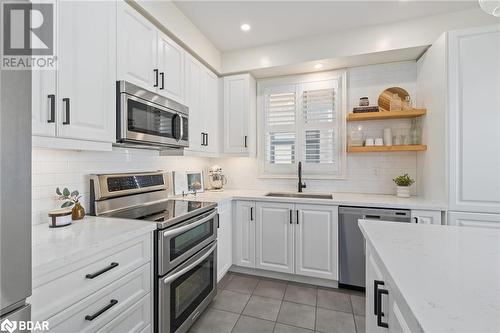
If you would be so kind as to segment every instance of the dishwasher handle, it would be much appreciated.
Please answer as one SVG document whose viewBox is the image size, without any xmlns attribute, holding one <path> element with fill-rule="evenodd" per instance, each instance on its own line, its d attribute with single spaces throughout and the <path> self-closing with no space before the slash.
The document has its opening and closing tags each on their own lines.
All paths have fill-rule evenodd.
<svg viewBox="0 0 500 333">
<path fill-rule="evenodd" d="M 367 220 L 381 220 L 381 216 L 379 215 L 370 215 L 366 214 L 368 215 L 364 215 L 363 214 L 362 219 Z"/>
</svg>

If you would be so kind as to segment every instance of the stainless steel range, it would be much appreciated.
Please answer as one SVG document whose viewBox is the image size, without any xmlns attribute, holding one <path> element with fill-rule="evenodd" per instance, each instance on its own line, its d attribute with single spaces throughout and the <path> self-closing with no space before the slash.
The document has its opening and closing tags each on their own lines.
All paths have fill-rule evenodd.
<svg viewBox="0 0 500 333">
<path fill-rule="evenodd" d="M 155 258 L 154 272 L 156 282 L 154 286 L 155 310 L 155 332 L 164 333 L 185 333 L 199 315 L 216 295 L 217 240 L 218 216 L 216 210 L 216 203 L 174 200 L 167 198 L 167 180 L 164 171 L 140 173 L 91 175 L 91 200 L 90 214 L 96 216 L 138 219 L 156 223 L 157 229 L 154 234 Z"/>
</svg>

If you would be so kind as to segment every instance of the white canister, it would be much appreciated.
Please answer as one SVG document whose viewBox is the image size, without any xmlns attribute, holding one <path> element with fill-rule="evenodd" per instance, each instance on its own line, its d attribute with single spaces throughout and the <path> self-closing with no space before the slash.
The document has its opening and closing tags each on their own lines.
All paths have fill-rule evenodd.
<svg viewBox="0 0 500 333">
<path fill-rule="evenodd" d="M 65 209 L 60 209 L 49 211 L 48 215 L 49 217 L 49 227 L 60 227 L 70 225 L 72 222 L 72 209 L 70 208 L 63 208 Z"/>
<path fill-rule="evenodd" d="M 392 146 L 392 132 L 391 128 L 385 128 L 383 134 L 383 139 L 385 146 Z"/>
</svg>

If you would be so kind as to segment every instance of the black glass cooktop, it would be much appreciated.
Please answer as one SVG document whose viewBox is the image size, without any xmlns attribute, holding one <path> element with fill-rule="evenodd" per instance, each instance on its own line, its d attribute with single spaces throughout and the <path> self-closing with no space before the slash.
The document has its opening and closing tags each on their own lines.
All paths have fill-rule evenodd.
<svg viewBox="0 0 500 333">
<path fill-rule="evenodd" d="M 183 221 L 191 217 L 198 215 L 215 208 L 217 203 L 207 202 L 176 200 L 167 200 L 161 202 L 140 206 L 132 208 L 104 214 L 103 216 L 121 218 L 142 220 L 156 222 L 159 228 L 165 228 Z"/>
</svg>

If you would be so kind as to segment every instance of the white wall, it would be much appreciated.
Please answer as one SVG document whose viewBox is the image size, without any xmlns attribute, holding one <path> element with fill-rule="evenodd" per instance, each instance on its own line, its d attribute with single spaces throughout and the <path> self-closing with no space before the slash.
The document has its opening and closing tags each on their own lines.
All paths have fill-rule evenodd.
<svg viewBox="0 0 500 333">
<path fill-rule="evenodd" d="M 446 163 L 447 149 L 447 125 L 446 110 L 447 106 L 446 99 L 448 94 L 447 90 L 446 49 L 446 36 L 444 33 L 428 50 L 418 61 L 417 66 L 417 107 L 427 108 L 428 112 L 423 121 L 423 143 L 428 145 L 428 150 L 423 154 L 419 154 L 417 162 L 418 166 L 419 194 L 426 199 L 442 202 L 446 202 L 447 195 L 446 190 L 447 186 Z"/>
<path fill-rule="evenodd" d="M 498 23 L 498 19 L 485 13 L 479 9 L 473 9 L 446 14 L 427 17 L 419 19 L 387 24 L 378 25 L 302 38 L 245 49 L 225 52 L 222 55 L 222 70 L 224 74 L 236 72 L 250 71 L 264 68 L 294 64 L 318 60 L 360 55 L 369 53 L 431 45 L 443 32 L 454 29 Z"/>
<path fill-rule="evenodd" d="M 169 35 L 189 49 L 203 62 L 219 74 L 222 68 L 221 59 L 221 53 L 205 35 L 178 9 L 172 1 L 144 0 L 130 0 L 127 2 L 140 6 L 145 11 L 155 18 L 167 31 Z"/>
<path fill-rule="evenodd" d="M 47 223 L 47 212 L 52 209 L 59 208 L 61 203 L 57 202 L 55 191 L 56 187 L 67 187 L 71 190 L 77 190 L 84 196 L 81 201 L 85 208 L 89 208 L 89 175 L 95 173 L 107 173 L 162 170 L 171 171 L 184 169 L 187 164 L 190 170 L 207 170 L 210 165 L 208 159 L 193 157 L 160 157 L 157 152 L 149 150 L 114 148 L 112 152 L 67 151 L 63 150 L 33 149 L 32 156 L 32 224 Z"/>
<path fill-rule="evenodd" d="M 417 178 L 417 152 L 402 152 L 400 153 L 377 153 L 347 154 L 347 178 L 342 180 L 306 180 L 308 186 L 307 191 L 321 191 L 354 192 L 386 194 L 392 194 L 396 191 L 392 179 L 396 176 L 407 172 L 412 178 Z M 406 89 L 414 100 L 416 95 L 416 61 L 349 68 L 347 72 L 348 89 L 347 94 L 348 101 L 347 106 L 349 111 L 357 105 L 360 97 L 368 96 L 372 104 L 376 104 L 380 93 L 386 88 L 393 86 L 398 86 Z M 258 160 L 254 158 L 221 158 L 210 160 L 215 164 L 219 164 L 228 178 L 228 188 L 278 190 L 296 190 L 297 179 L 268 179 L 258 178 Z M 349 123 L 348 128 L 362 126 L 367 136 L 376 137 L 382 137 L 383 129 L 388 126 L 394 129 L 403 128 L 409 128 L 411 122 L 404 120 L 377 121 Z M 418 179 L 417 186 L 412 187 L 413 193 L 417 193 Z"/>
</svg>

